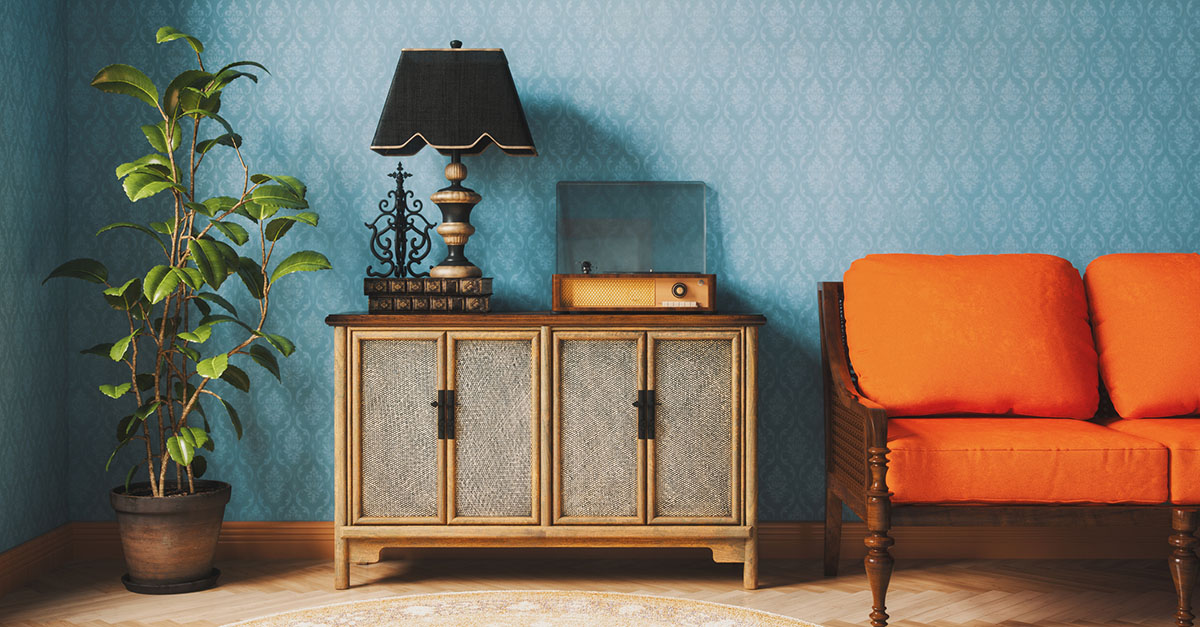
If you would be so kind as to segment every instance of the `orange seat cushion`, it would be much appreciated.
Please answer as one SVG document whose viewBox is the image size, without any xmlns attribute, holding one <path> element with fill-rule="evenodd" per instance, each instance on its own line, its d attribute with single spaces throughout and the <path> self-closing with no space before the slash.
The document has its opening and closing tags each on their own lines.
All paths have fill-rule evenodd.
<svg viewBox="0 0 1200 627">
<path fill-rule="evenodd" d="M 1097 258 L 1087 268 L 1085 279 L 1102 375 L 1116 410 L 1124 418 L 1166 417 L 1200 413 L 1200 254 L 1115 254 Z"/>
<path fill-rule="evenodd" d="M 1200 505 L 1200 418 L 1170 418 L 1164 419 L 1119 420 L 1108 423 L 1109 427 L 1120 432 L 1161 443 L 1169 449 L 1169 483 L 1170 499 L 1173 504 Z"/>
<path fill-rule="evenodd" d="M 888 420 L 888 446 L 891 450 L 887 482 L 896 503 L 998 503 L 1021 504 L 1075 503 L 1130 503 L 1153 504 L 1166 502 L 1168 495 L 1168 452 L 1164 445 L 1086 421 L 1022 418 L 904 418 Z"/>
<path fill-rule="evenodd" d="M 890 415 L 970 414 L 1015 415 L 1091 419 L 1098 405 L 1098 372 L 1082 278 L 1067 260 L 1047 255 L 944 256 L 889 254 L 868 256 L 854 262 L 844 276 L 844 310 L 849 356 L 863 394 L 885 407 Z"/>
</svg>

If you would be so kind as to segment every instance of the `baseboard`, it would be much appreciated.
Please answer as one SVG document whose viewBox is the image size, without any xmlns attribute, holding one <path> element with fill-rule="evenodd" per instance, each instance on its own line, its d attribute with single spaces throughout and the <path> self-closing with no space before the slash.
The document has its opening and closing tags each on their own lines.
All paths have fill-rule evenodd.
<svg viewBox="0 0 1200 627">
<path fill-rule="evenodd" d="M 27 582 L 68 562 L 71 557 L 71 523 L 67 523 L 8 550 L 0 553 L 0 596 L 23 585 Z"/>
<path fill-rule="evenodd" d="M 902 527 L 891 530 L 896 543 L 891 552 L 899 559 L 1107 559 L 1162 558 L 1167 554 L 1169 529 L 1114 527 L 966 527 L 934 526 L 926 527 Z M 120 541 L 115 522 L 72 522 L 0 554 L 0 595 L 19 587 L 34 578 L 72 560 L 121 559 Z M 333 559 L 333 524 L 328 521 L 228 521 L 223 523 L 217 559 Z M 761 559 L 819 559 L 823 551 L 823 524 L 818 522 L 764 522 L 758 528 Z M 577 558 L 582 555 L 621 557 L 646 555 L 644 549 L 422 549 L 408 554 L 482 558 L 503 557 Z M 865 553 L 863 523 L 844 524 L 840 555 L 844 559 L 861 559 Z M 660 549 L 655 553 L 658 558 L 693 555 L 699 550 Z"/>
</svg>

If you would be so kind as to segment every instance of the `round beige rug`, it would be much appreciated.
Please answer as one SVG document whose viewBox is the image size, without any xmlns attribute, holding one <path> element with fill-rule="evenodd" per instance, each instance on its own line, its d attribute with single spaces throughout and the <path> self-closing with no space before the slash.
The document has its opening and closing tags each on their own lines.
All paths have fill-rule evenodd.
<svg viewBox="0 0 1200 627">
<path fill-rule="evenodd" d="M 231 624 L 249 627 L 367 627 L 400 625 L 413 626 L 546 627 L 819 627 L 813 624 L 783 616 L 734 606 L 691 600 L 621 593 L 560 591 L 489 591 L 428 594 L 350 602 L 282 613 Z"/>
</svg>

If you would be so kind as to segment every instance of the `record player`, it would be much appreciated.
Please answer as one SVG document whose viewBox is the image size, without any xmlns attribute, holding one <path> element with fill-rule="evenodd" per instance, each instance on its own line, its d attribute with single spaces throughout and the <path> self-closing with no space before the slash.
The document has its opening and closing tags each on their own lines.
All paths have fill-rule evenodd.
<svg viewBox="0 0 1200 627">
<path fill-rule="evenodd" d="M 588 182 L 563 181 L 557 185 L 557 271 L 552 280 L 552 310 L 563 312 L 606 312 L 702 313 L 715 311 L 715 275 L 705 273 L 705 212 L 706 184 L 699 182 Z"/>
</svg>

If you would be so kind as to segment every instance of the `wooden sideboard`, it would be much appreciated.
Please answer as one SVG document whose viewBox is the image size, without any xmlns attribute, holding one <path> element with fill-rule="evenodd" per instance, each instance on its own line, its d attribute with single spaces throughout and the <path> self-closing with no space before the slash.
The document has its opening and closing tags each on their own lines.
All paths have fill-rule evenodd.
<svg viewBox="0 0 1200 627">
<path fill-rule="evenodd" d="M 745 588 L 757 587 L 756 363 L 758 327 L 766 322 L 761 315 L 685 314 L 560 314 L 535 312 L 473 314 L 331 315 L 325 321 L 335 328 L 335 588 L 349 587 L 349 564 L 376 562 L 385 547 L 706 547 L 716 562 L 743 562 Z"/>
</svg>

